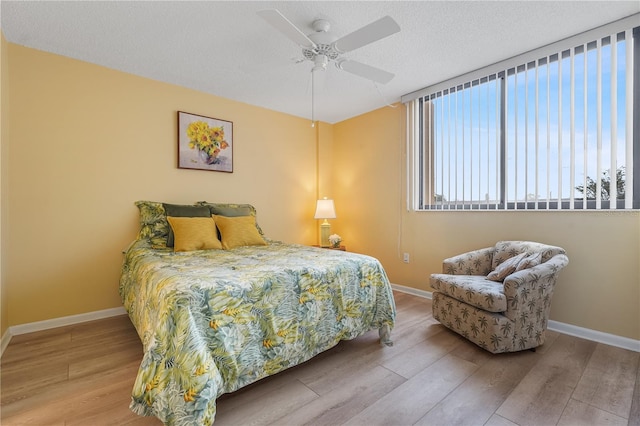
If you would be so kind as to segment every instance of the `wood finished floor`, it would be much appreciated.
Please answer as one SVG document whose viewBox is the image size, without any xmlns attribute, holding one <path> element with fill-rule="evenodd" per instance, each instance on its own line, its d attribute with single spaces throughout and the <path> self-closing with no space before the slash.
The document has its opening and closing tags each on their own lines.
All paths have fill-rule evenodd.
<svg viewBox="0 0 640 426">
<path fill-rule="evenodd" d="M 376 331 L 343 343 L 308 362 L 218 399 L 216 425 L 422 425 L 640 425 L 640 354 L 634 352 L 548 331 L 548 342 L 536 352 L 493 355 L 480 349 L 442 326 L 431 317 L 431 300 L 395 292 L 398 311 L 393 347 L 380 347 Z M 1 425 L 160 425 L 158 419 L 135 416 L 128 408 L 133 381 L 142 356 L 142 346 L 127 316 L 107 319 L 14 337 L 1 359 Z"/>
</svg>

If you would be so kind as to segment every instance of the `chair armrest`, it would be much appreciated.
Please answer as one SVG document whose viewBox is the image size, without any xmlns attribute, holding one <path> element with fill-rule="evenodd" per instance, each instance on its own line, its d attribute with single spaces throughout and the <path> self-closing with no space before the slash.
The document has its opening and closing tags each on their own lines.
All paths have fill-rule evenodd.
<svg viewBox="0 0 640 426">
<path fill-rule="evenodd" d="M 539 307 L 548 307 L 556 284 L 558 273 L 567 265 L 569 261 L 567 256 L 563 254 L 557 254 L 547 261 L 534 267 L 516 272 L 506 277 L 504 281 L 504 292 L 507 299 L 507 310 L 505 314 L 509 319 L 516 320 L 523 315 L 521 312 L 526 310 L 525 314 L 540 315 Z"/>
<path fill-rule="evenodd" d="M 443 273 L 453 275 L 487 275 L 491 270 L 492 260 L 494 251 L 494 247 L 488 247 L 461 254 L 444 260 L 442 268 Z"/>
</svg>

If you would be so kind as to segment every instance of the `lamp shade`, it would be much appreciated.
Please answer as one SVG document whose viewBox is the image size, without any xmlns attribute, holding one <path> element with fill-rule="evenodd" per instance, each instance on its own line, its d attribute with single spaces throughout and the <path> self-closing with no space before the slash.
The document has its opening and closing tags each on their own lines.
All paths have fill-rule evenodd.
<svg viewBox="0 0 640 426">
<path fill-rule="evenodd" d="M 332 219 L 336 218 L 334 203 L 333 199 L 329 199 L 325 198 L 317 201 L 316 211 L 315 212 L 314 219 Z"/>
</svg>

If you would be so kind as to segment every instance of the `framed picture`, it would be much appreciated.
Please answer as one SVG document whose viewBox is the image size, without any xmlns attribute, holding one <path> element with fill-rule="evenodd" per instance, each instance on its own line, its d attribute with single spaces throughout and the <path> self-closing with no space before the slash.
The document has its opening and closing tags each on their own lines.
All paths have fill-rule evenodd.
<svg viewBox="0 0 640 426">
<path fill-rule="evenodd" d="M 228 172 L 233 172 L 233 122 L 178 111 L 178 168 Z"/>
</svg>

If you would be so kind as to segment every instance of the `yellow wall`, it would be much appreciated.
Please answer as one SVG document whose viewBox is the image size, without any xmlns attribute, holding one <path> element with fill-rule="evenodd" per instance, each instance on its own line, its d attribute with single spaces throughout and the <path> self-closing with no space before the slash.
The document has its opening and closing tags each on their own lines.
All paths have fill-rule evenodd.
<svg viewBox="0 0 640 426">
<path fill-rule="evenodd" d="M 403 106 L 385 108 L 336 124 L 333 130 L 333 168 L 335 201 L 342 214 L 335 222 L 335 230 L 342 235 L 349 250 L 371 254 L 381 260 L 392 282 L 418 289 L 432 291 L 428 286 L 429 274 L 441 271 L 442 259 L 471 250 L 494 245 L 497 240 L 532 240 L 560 246 L 567 250 L 571 264 L 561 273 L 552 304 L 551 319 L 561 322 L 634 339 L 640 339 L 640 212 L 413 212 L 406 209 L 406 185 L 405 126 Z M 410 253 L 410 264 L 402 263 L 403 252 Z"/>
<path fill-rule="evenodd" d="M 324 197 L 331 198 L 333 197 L 332 191 L 333 189 L 333 176 L 331 171 L 332 161 L 332 156 L 333 126 L 326 123 L 317 123 L 318 141 L 317 165 L 318 177 L 318 192 L 316 195 L 320 198 Z"/>
<path fill-rule="evenodd" d="M 8 328 L 8 301 L 5 280 L 4 253 L 6 252 L 5 243 L 5 237 L 6 233 L 3 230 L 7 221 L 7 216 L 4 211 L 7 205 L 5 201 L 7 194 L 7 180 L 5 176 L 8 171 L 6 149 L 9 137 L 8 124 L 9 111 L 8 100 L 8 45 L 1 31 L 0 33 L 0 336 L 4 336 Z"/>
<path fill-rule="evenodd" d="M 9 43 L 10 77 L 11 141 L 2 140 L 3 152 L 7 143 L 10 168 L 6 176 L 10 190 L 7 198 L 3 190 L 3 213 L 7 212 L 10 220 L 2 233 L 7 242 L 2 255 L 5 267 L 3 285 L 7 289 L 9 326 L 121 306 L 117 289 L 123 250 L 135 238 L 138 227 L 138 212 L 133 202 L 140 199 L 178 203 L 192 203 L 199 200 L 250 203 L 257 207 L 259 224 L 270 238 L 291 242 L 316 243 L 316 229 L 312 220 L 317 190 L 316 156 L 318 135 L 307 120 L 143 78 Z M 233 121 L 234 173 L 177 169 L 177 110 Z"/>
</svg>

